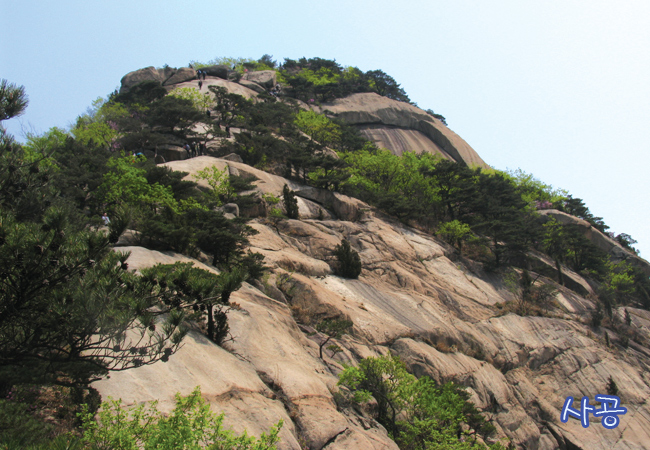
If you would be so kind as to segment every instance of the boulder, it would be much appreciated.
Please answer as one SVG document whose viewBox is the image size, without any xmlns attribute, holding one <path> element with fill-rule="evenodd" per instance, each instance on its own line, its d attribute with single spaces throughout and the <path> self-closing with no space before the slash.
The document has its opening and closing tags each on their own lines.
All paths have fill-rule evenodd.
<svg viewBox="0 0 650 450">
<path fill-rule="evenodd" d="M 184 67 L 175 71 L 175 73 L 170 77 L 163 82 L 163 85 L 167 86 L 176 84 L 192 80 L 196 78 L 196 71 L 191 68 Z"/>
<path fill-rule="evenodd" d="M 187 159 L 187 151 L 180 146 L 169 144 L 158 145 L 158 155 L 162 157 L 166 162 L 173 161 L 178 161 Z"/>
<path fill-rule="evenodd" d="M 139 83 L 149 80 L 153 80 L 162 83 L 165 81 L 164 75 L 160 72 L 153 66 L 150 66 L 145 68 L 134 71 L 127 74 L 121 79 L 121 84 L 120 93 L 126 92 L 132 87 Z"/>
<path fill-rule="evenodd" d="M 236 176 L 240 176 L 239 170 L 235 167 L 231 165 L 229 165 L 228 168 L 229 175 Z"/>
<path fill-rule="evenodd" d="M 217 77 L 226 80 L 228 79 L 228 74 L 230 70 L 228 66 L 222 65 L 214 65 L 210 66 L 199 68 L 203 71 L 209 76 Z"/>
<path fill-rule="evenodd" d="M 232 161 L 240 163 L 243 163 L 241 156 L 235 153 L 231 153 L 227 155 L 220 158 L 225 160 Z"/>
<path fill-rule="evenodd" d="M 239 207 L 237 204 L 233 203 L 229 203 L 222 206 L 222 210 L 224 213 L 231 214 L 237 217 L 238 217 L 240 213 L 239 211 Z"/>
<path fill-rule="evenodd" d="M 265 93 L 266 89 L 257 83 L 243 79 L 239 81 L 239 84 L 248 88 L 258 93 Z"/>
<path fill-rule="evenodd" d="M 277 72 L 273 70 L 265 70 L 261 71 L 246 72 L 243 76 L 240 81 L 250 81 L 256 83 L 264 88 L 269 89 L 273 88 L 277 83 Z"/>
<path fill-rule="evenodd" d="M 224 87 L 228 92 L 240 95 L 248 99 L 255 99 L 259 93 L 240 84 L 218 78 L 208 78 L 203 82 L 203 86 L 200 92 L 208 92 L 208 88 L 211 86 L 217 86 Z M 198 89 L 198 79 L 194 79 L 174 85 L 167 85 L 166 88 L 170 90 L 174 88 L 187 87 Z"/>
<path fill-rule="evenodd" d="M 162 68 L 157 69 L 159 73 L 162 78 L 163 82 L 169 79 L 176 71 L 176 69 L 169 66 L 165 66 Z"/>
<path fill-rule="evenodd" d="M 362 210 L 370 209 L 369 205 L 357 199 L 340 194 L 332 191 L 310 187 L 303 186 L 295 191 L 296 195 L 313 201 L 323 206 L 323 208 L 334 212 L 341 220 L 352 221 L 360 220 L 362 217 Z"/>
</svg>

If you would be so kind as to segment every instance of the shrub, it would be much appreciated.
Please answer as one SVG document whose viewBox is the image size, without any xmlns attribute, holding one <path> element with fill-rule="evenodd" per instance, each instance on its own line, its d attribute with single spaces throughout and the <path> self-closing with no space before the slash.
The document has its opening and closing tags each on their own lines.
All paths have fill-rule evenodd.
<svg viewBox="0 0 650 450">
<path fill-rule="evenodd" d="M 377 403 L 376 412 L 377 420 L 386 427 L 390 435 L 402 449 L 423 450 L 439 449 L 464 450 L 475 450 L 486 449 L 485 445 L 476 441 L 476 434 L 482 435 L 483 439 L 495 430 L 494 426 L 486 421 L 473 404 L 468 401 L 469 396 L 463 387 L 453 383 L 437 384 L 427 377 L 417 379 L 407 372 L 405 365 L 397 358 L 391 355 L 384 357 L 362 359 L 358 367 L 346 367 L 339 376 L 339 384 L 347 388 L 348 399 L 354 403 L 364 403 L 374 398 Z M 503 449 L 502 445 L 497 443 L 488 447 L 494 450 Z"/>
<path fill-rule="evenodd" d="M 362 268 L 361 261 L 358 253 L 353 249 L 348 241 L 344 239 L 334 250 L 334 255 L 336 256 L 338 263 L 336 270 L 337 274 L 343 277 L 356 279 L 360 275 Z"/>
<path fill-rule="evenodd" d="M 163 450 L 204 448 L 214 450 L 274 450 L 279 439 L 278 434 L 283 424 L 281 420 L 266 433 L 257 438 L 243 434 L 238 436 L 231 431 L 223 428 L 224 414 L 217 415 L 210 411 L 210 407 L 201 396 L 198 386 L 189 396 L 185 397 L 176 394 L 176 406 L 170 415 L 166 416 L 157 410 L 156 402 L 126 410 L 119 401 L 111 400 L 104 402 L 97 422 L 92 413 L 86 413 L 83 417 L 83 441 L 87 446 L 97 449 L 121 449 L 154 448 Z"/>
</svg>

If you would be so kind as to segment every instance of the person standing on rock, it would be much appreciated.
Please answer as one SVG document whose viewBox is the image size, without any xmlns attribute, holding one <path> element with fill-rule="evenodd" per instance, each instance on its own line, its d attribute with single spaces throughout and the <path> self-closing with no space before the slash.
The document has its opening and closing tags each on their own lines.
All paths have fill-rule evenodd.
<svg viewBox="0 0 650 450">
<path fill-rule="evenodd" d="M 203 82 L 202 82 L 200 79 L 198 83 L 199 87 L 199 90 L 201 90 Z"/>
<path fill-rule="evenodd" d="M 199 150 L 200 156 L 202 156 L 206 154 L 206 147 L 205 143 L 201 142 L 199 145 Z"/>
<path fill-rule="evenodd" d="M 197 143 L 193 142 L 190 144 L 191 150 L 191 156 L 194 157 L 196 156 L 196 144 Z"/>
</svg>

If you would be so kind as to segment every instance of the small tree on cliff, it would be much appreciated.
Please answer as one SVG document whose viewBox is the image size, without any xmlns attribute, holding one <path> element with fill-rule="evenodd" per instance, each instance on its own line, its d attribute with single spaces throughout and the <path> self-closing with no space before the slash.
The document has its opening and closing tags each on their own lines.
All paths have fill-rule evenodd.
<svg viewBox="0 0 650 450">
<path fill-rule="evenodd" d="M 292 190 L 285 184 L 283 190 L 283 202 L 285 207 L 286 213 L 288 218 L 293 219 L 299 219 L 299 214 L 298 203 L 296 197 L 295 192 Z"/>
<path fill-rule="evenodd" d="M 316 329 L 327 336 L 327 337 L 323 339 L 319 345 L 319 357 L 323 360 L 323 348 L 332 338 L 336 339 L 340 339 L 344 334 L 348 333 L 350 329 L 353 325 L 353 321 L 342 319 L 324 319 L 316 325 Z M 338 351 L 340 351 L 339 347 Z"/>
<path fill-rule="evenodd" d="M 334 255 L 336 256 L 338 264 L 336 270 L 337 274 L 343 277 L 356 279 L 360 275 L 362 268 L 361 261 L 358 253 L 353 249 L 348 241 L 344 239 L 334 250 Z"/>
</svg>

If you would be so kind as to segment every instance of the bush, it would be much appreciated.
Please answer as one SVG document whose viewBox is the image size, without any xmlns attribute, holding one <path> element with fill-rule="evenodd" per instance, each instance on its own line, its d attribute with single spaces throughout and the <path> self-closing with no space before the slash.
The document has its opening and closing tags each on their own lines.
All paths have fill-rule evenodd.
<svg viewBox="0 0 650 450">
<path fill-rule="evenodd" d="M 245 433 L 238 436 L 231 431 L 223 429 L 224 414 L 217 415 L 210 411 L 210 407 L 201 396 L 198 386 L 189 396 L 183 397 L 177 394 L 175 409 L 167 416 L 158 411 L 155 402 L 145 407 L 144 405 L 126 410 L 119 401 L 111 400 L 103 403 L 97 423 L 92 413 L 86 413 L 83 417 L 83 440 L 86 445 L 95 449 L 123 449 L 154 448 L 164 450 L 187 449 L 236 450 L 274 450 L 279 439 L 278 434 L 282 425 L 282 420 L 270 429 L 268 434 L 264 433 L 259 439 Z"/>
<path fill-rule="evenodd" d="M 405 365 L 396 357 L 390 356 L 363 359 L 357 367 L 346 367 L 339 376 L 339 384 L 347 388 L 347 399 L 354 403 L 364 403 L 374 398 L 376 402 L 376 418 L 384 426 L 400 448 L 414 450 L 483 450 L 487 447 L 476 440 L 477 433 L 484 438 L 492 433 L 495 429 L 491 423 L 487 422 L 473 404 L 468 401 L 469 395 L 462 386 L 450 382 L 439 386 L 427 376 L 417 379 L 407 372 Z M 504 449 L 502 445 L 498 443 L 490 446 L 492 450 Z"/>
<path fill-rule="evenodd" d="M 336 270 L 337 274 L 343 277 L 356 279 L 360 275 L 362 268 L 361 261 L 359 255 L 355 250 L 351 248 L 350 243 L 345 239 L 334 249 L 334 255 L 336 256 L 338 263 Z"/>
</svg>

